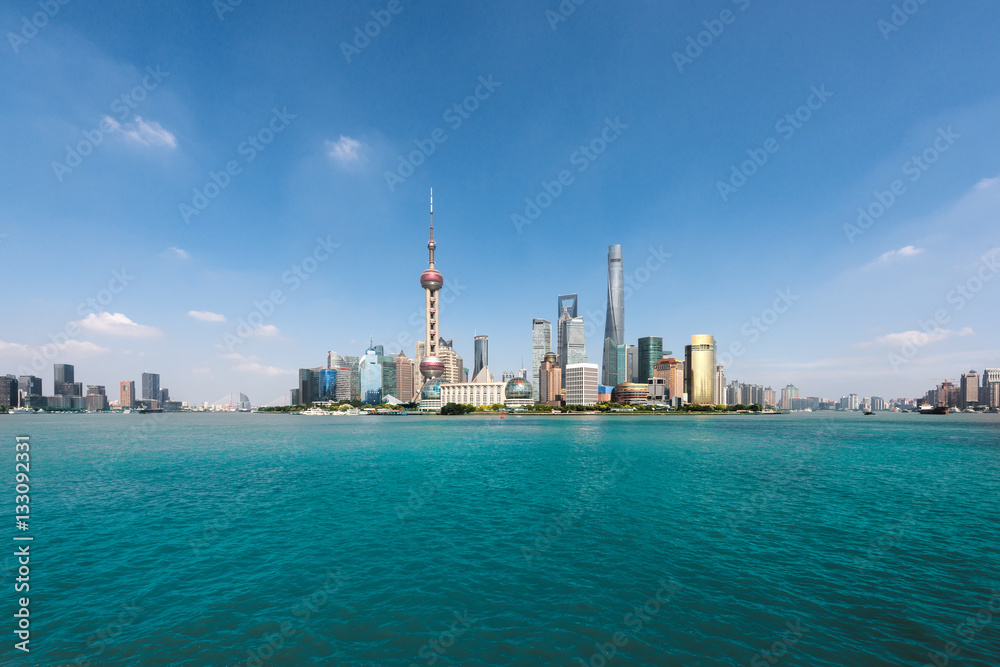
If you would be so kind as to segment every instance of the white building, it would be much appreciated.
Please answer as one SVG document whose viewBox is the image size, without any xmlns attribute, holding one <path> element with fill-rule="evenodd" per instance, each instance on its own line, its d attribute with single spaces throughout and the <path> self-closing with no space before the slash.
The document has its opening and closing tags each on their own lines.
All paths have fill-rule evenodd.
<svg viewBox="0 0 1000 667">
<path fill-rule="evenodd" d="M 504 403 L 504 382 L 483 382 L 481 383 L 453 383 L 441 384 L 441 402 L 443 406 L 452 403 L 470 405 L 478 407 Z"/>
<path fill-rule="evenodd" d="M 585 363 L 567 364 L 565 371 L 566 397 L 566 405 L 580 405 L 589 406 L 596 405 L 598 398 L 598 390 L 600 371 L 600 366 L 596 364 Z"/>
</svg>

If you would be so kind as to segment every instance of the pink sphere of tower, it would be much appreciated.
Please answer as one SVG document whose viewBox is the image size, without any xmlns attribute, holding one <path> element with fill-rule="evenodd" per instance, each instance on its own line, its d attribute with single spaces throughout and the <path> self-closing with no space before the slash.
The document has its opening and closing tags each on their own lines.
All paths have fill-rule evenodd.
<svg viewBox="0 0 1000 667">
<path fill-rule="evenodd" d="M 420 279 L 421 286 L 425 289 L 437 292 L 442 288 L 444 280 L 442 274 L 435 269 L 431 269 L 429 268 L 422 273 Z"/>
<path fill-rule="evenodd" d="M 426 378 L 439 378 L 443 376 L 445 369 L 445 365 L 442 359 L 436 356 L 431 356 L 423 359 L 420 364 L 420 373 Z"/>
</svg>

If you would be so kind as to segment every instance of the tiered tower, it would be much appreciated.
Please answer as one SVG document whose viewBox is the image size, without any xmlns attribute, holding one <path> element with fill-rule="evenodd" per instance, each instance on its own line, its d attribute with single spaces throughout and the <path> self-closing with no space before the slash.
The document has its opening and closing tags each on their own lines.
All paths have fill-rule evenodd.
<svg viewBox="0 0 1000 667">
<path fill-rule="evenodd" d="M 439 332 L 439 298 L 438 294 L 444 283 L 443 275 L 435 268 L 435 248 L 433 218 L 433 192 L 431 188 L 430 199 L 430 239 L 428 243 L 429 259 L 428 268 L 420 275 L 420 282 L 425 291 L 425 356 L 421 359 L 419 367 L 424 380 L 421 392 L 421 409 L 440 409 L 440 379 L 445 371 L 444 361 L 438 356 Z"/>
</svg>

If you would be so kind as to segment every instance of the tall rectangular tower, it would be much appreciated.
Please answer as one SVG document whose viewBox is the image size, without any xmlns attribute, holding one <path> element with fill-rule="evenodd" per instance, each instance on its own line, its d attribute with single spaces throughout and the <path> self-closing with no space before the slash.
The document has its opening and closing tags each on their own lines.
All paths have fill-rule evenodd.
<svg viewBox="0 0 1000 667">
<path fill-rule="evenodd" d="M 540 367 L 543 361 L 545 354 L 551 352 L 552 327 L 550 322 L 544 319 L 536 319 L 533 320 L 532 329 L 532 363 L 531 376 L 533 392 L 533 401 L 539 402 L 540 374 Z"/>
</svg>

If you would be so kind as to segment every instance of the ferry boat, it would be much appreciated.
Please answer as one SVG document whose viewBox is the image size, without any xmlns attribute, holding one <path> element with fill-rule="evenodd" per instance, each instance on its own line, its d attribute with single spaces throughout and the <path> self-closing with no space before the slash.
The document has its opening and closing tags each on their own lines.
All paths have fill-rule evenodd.
<svg viewBox="0 0 1000 667">
<path fill-rule="evenodd" d="M 297 413 L 298 414 L 306 416 L 330 416 L 332 412 L 319 408 L 314 407 L 302 411 Z"/>
<path fill-rule="evenodd" d="M 920 405 L 918 412 L 921 414 L 934 414 L 938 415 L 943 414 L 948 414 L 949 410 L 947 406 L 932 406 L 928 404 Z"/>
</svg>

